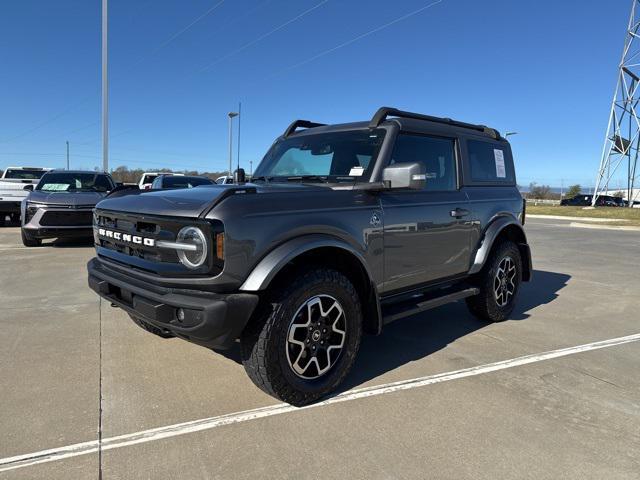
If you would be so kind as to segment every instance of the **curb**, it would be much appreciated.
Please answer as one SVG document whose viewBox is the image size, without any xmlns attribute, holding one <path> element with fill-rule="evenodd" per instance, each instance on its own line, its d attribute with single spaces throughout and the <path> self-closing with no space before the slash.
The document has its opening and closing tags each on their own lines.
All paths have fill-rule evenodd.
<svg viewBox="0 0 640 480">
<path fill-rule="evenodd" d="M 636 232 L 640 231 L 640 227 L 632 226 L 624 226 L 602 225 L 596 225 L 592 224 L 575 222 L 571 222 L 568 226 L 578 228 L 596 229 L 607 230 L 630 231 L 636 231 Z"/>
<path fill-rule="evenodd" d="M 553 215 L 549 215 L 531 214 L 527 213 L 525 217 L 529 218 L 554 219 L 558 220 L 579 221 L 583 221 L 599 223 L 616 222 L 627 222 L 630 220 L 626 219 L 603 218 L 595 217 L 579 217 L 569 216 Z"/>
</svg>

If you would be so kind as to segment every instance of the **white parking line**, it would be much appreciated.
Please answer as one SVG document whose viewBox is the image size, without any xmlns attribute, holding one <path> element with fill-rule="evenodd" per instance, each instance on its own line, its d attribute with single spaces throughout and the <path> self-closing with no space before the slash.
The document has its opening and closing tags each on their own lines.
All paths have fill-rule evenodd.
<svg viewBox="0 0 640 480">
<path fill-rule="evenodd" d="M 640 341 L 640 333 L 631 335 L 535 354 L 449 372 L 374 386 L 351 390 L 317 403 L 303 407 L 295 407 L 285 403 L 166 426 L 103 439 L 101 447 L 97 440 L 0 459 L 0 472 L 56 461 L 97 452 L 100 448 L 104 451 L 212 429 L 219 427 L 297 411 L 312 409 L 318 407 L 416 388 L 447 381 L 484 374 L 575 354 Z"/>
</svg>

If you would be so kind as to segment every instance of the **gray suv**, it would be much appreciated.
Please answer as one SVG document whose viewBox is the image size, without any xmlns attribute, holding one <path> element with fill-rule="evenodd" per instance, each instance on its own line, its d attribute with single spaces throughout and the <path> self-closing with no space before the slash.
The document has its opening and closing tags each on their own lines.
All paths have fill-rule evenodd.
<svg viewBox="0 0 640 480">
<path fill-rule="evenodd" d="M 77 237 L 92 237 L 93 209 L 98 202 L 115 189 L 116 185 L 109 174 L 90 171 L 53 170 L 44 174 L 34 189 L 21 204 L 21 233 L 23 244 L 28 247 L 39 246 L 44 238 Z"/>
<path fill-rule="evenodd" d="M 320 399 L 338 387 L 352 367 L 363 333 L 380 334 L 385 324 L 446 303 L 465 299 L 472 313 L 484 321 L 501 321 L 510 317 L 521 282 L 532 278 L 531 256 L 523 228 L 525 212 L 523 200 L 517 188 L 510 144 L 494 128 L 381 107 L 370 121 L 336 125 L 296 121 L 276 140 L 256 170 L 251 183 L 244 183 L 242 170 L 236 172 L 236 184 L 207 186 L 186 190 L 140 192 L 99 202 L 95 210 L 94 236 L 97 256 L 88 263 L 89 286 L 109 302 L 125 310 L 139 326 L 162 337 L 176 336 L 213 349 L 226 349 L 239 340 L 242 360 L 249 377 L 265 392 L 298 406 Z"/>
</svg>

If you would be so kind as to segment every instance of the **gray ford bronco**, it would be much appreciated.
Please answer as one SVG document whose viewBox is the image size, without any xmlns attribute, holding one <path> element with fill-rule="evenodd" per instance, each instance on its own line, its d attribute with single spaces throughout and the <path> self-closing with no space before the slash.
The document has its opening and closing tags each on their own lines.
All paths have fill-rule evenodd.
<svg viewBox="0 0 640 480">
<path fill-rule="evenodd" d="M 329 125 L 297 120 L 276 140 L 247 184 L 241 170 L 236 171 L 236 183 L 169 191 L 141 191 L 102 200 L 94 211 L 94 236 L 97 256 L 88 263 L 89 286 L 108 302 L 126 311 L 137 325 L 162 337 L 179 337 L 211 349 L 227 349 L 239 340 L 242 361 L 249 377 L 264 391 L 291 404 L 303 405 L 327 395 L 338 387 L 353 366 L 363 333 L 380 334 L 386 323 L 464 298 L 471 312 L 483 321 L 496 322 L 510 317 L 521 281 L 531 280 L 531 256 L 523 228 L 526 206 L 517 188 L 511 149 L 508 142 L 493 128 L 381 107 L 369 122 Z"/>
</svg>

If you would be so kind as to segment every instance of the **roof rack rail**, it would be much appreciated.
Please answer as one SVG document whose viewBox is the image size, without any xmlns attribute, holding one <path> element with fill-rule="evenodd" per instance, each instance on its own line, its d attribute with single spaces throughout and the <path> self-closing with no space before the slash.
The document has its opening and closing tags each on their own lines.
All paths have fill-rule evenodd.
<svg viewBox="0 0 640 480">
<path fill-rule="evenodd" d="M 489 134 L 496 139 L 501 139 L 500 133 L 495 129 L 486 126 L 457 121 L 450 118 L 444 118 L 404 111 L 389 107 L 381 107 L 376 111 L 369 124 L 369 128 L 376 128 L 385 120 L 390 116 L 414 119 L 446 124 L 459 127 L 471 129 Z"/>
<path fill-rule="evenodd" d="M 326 126 L 326 124 L 317 123 L 305 120 L 297 120 L 292 122 L 289 126 L 285 131 L 283 137 L 287 137 L 296 131 L 297 127 L 310 128 L 318 127 L 322 126 Z"/>
</svg>

